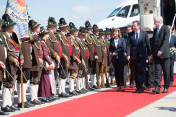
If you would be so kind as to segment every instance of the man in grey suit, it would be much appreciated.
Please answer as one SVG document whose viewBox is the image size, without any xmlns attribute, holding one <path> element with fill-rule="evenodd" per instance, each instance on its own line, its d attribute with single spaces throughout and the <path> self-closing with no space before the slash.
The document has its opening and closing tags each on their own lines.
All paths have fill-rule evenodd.
<svg viewBox="0 0 176 117">
<path fill-rule="evenodd" d="M 173 74 L 174 68 L 175 55 L 176 54 L 171 52 L 170 55 L 171 55 L 170 58 L 170 86 L 173 85 L 174 79 L 174 72 Z M 176 36 L 171 33 L 172 31 L 172 29 L 170 25 L 168 25 L 168 26 L 170 30 L 169 44 L 169 47 L 172 48 L 176 48 Z"/>
<path fill-rule="evenodd" d="M 154 60 L 155 68 L 155 80 L 156 86 L 154 90 L 151 91 L 153 92 L 157 92 L 155 93 L 160 94 L 161 82 L 162 76 L 162 72 L 163 70 L 164 78 L 164 89 L 163 93 L 168 93 L 168 89 L 170 84 L 170 53 L 169 40 L 170 32 L 168 27 L 164 25 L 163 24 L 163 18 L 161 17 L 157 17 L 154 19 L 154 23 L 156 27 L 154 31 L 152 40 L 151 45 L 152 49 L 152 56 Z"/>
</svg>

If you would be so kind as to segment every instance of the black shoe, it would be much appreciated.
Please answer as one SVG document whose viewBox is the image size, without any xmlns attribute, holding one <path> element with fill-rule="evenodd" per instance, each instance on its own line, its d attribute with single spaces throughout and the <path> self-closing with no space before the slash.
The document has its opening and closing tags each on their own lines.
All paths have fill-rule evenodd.
<svg viewBox="0 0 176 117">
<path fill-rule="evenodd" d="M 71 91 L 73 92 L 69 92 L 69 95 L 75 96 L 80 95 L 75 91 Z"/>
<path fill-rule="evenodd" d="M 35 105 L 27 102 L 23 102 L 26 104 L 30 107 L 35 107 Z"/>
<path fill-rule="evenodd" d="M 16 111 L 21 109 L 17 107 L 16 107 L 12 105 L 13 106 L 8 106 L 12 109 Z"/>
<path fill-rule="evenodd" d="M 83 94 L 85 93 L 81 90 L 77 91 L 75 91 L 79 94 Z"/>
<path fill-rule="evenodd" d="M 51 101 L 55 101 L 61 98 L 58 96 L 53 96 L 51 97 L 50 98 Z"/>
<path fill-rule="evenodd" d="M 130 88 L 134 88 L 134 84 L 130 84 Z"/>
<path fill-rule="evenodd" d="M 88 90 L 84 88 L 80 90 L 83 90 L 81 91 L 85 93 L 84 94 L 88 92 Z"/>
<path fill-rule="evenodd" d="M 45 104 L 45 103 L 39 100 L 38 100 L 41 104 Z"/>
<path fill-rule="evenodd" d="M 58 95 L 60 96 L 58 97 L 65 98 L 71 97 L 72 96 L 66 93 L 62 93 Z"/>
<path fill-rule="evenodd" d="M 16 111 L 12 109 L 8 106 L 4 107 L 1 107 L 1 110 L 5 112 L 14 112 Z"/>
<path fill-rule="evenodd" d="M 136 89 L 135 93 L 141 93 L 141 89 Z"/>
<path fill-rule="evenodd" d="M 88 90 L 91 91 L 95 91 L 95 88 L 90 87 Z"/>
<path fill-rule="evenodd" d="M 31 100 L 31 104 L 38 105 L 42 104 L 41 103 L 41 102 L 35 99 L 32 101 Z"/>
<path fill-rule="evenodd" d="M 148 87 L 146 87 L 147 92 L 148 91 L 151 91 L 151 89 L 149 85 Z"/>
<path fill-rule="evenodd" d="M 151 91 L 157 93 L 155 94 L 160 94 L 160 88 L 156 87 L 154 90 Z"/>
<path fill-rule="evenodd" d="M 50 103 L 50 100 L 48 99 L 42 99 L 41 102 L 46 103 Z"/>
<path fill-rule="evenodd" d="M 0 111 L 0 115 L 8 115 L 10 114 L 1 110 Z"/>
<path fill-rule="evenodd" d="M 97 85 L 96 87 L 94 84 L 92 88 L 97 89 Z"/>
<path fill-rule="evenodd" d="M 30 106 L 25 103 L 24 104 L 24 108 L 30 108 Z M 22 108 L 22 103 L 18 103 L 18 108 Z"/>
<path fill-rule="evenodd" d="M 163 92 L 161 93 L 168 93 L 168 88 L 164 88 Z"/>
</svg>

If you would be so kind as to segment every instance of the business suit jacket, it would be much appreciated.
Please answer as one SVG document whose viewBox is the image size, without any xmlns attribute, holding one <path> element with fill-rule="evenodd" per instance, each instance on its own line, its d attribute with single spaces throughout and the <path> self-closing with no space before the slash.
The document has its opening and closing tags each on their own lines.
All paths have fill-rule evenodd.
<svg viewBox="0 0 176 117">
<path fill-rule="evenodd" d="M 140 57 L 142 59 L 146 59 L 146 52 L 149 57 L 151 54 L 151 48 L 148 37 L 147 33 L 141 30 L 140 29 L 140 33 L 138 43 L 136 41 L 135 33 L 134 31 L 130 33 L 129 33 L 127 41 L 127 56 L 130 56 L 131 59 L 136 59 L 136 57 Z M 147 48 L 147 52 L 146 50 Z"/>
<path fill-rule="evenodd" d="M 109 53 L 114 53 L 115 52 L 119 54 L 117 56 L 113 56 L 111 59 L 112 63 L 119 62 L 125 62 L 126 60 L 125 53 L 126 47 L 126 43 L 124 38 L 120 38 L 118 39 L 118 43 L 117 48 L 116 48 L 114 40 L 114 38 L 113 38 L 110 40 Z"/>
<path fill-rule="evenodd" d="M 171 35 L 169 45 L 170 48 L 175 47 L 176 47 L 176 36 L 175 35 Z M 173 54 L 172 56 L 171 54 L 171 59 L 174 60 L 175 58 L 175 54 Z"/>
<path fill-rule="evenodd" d="M 170 32 L 168 27 L 164 25 L 160 28 L 160 30 L 157 36 L 157 27 L 154 31 L 153 36 L 152 40 L 153 39 L 151 43 L 152 43 L 151 48 L 152 46 L 152 53 L 153 57 L 157 57 L 158 50 L 159 51 L 163 52 L 162 53 L 162 55 L 158 58 L 169 58 L 170 56 L 169 40 Z"/>
</svg>

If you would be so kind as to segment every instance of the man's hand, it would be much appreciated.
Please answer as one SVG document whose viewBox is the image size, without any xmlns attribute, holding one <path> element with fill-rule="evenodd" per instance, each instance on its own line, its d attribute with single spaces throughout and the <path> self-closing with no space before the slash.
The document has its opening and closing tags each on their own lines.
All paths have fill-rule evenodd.
<svg viewBox="0 0 176 117">
<path fill-rule="evenodd" d="M 4 69 L 5 69 L 5 66 L 3 62 L 1 60 L 0 63 L 0 67 Z"/>
<path fill-rule="evenodd" d="M 119 54 L 117 53 L 113 53 L 112 56 L 117 56 Z"/>
<path fill-rule="evenodd" d="M 21 67 L 24 63 L 24 59 L 20 60 L 20 62 Z"/>
<path fill-rule="evenodd" d="M 39 57 L 40 64 L 43 64 L 43 60 L 40 58 Z"/>
<path fill-rule="evenodd" d="M 60 58 L 57 54 L 56 59 L 59 63 L 60 62 Z"/>
<path fill-rule="evenodd" d="M 157 55 L 159 58 L 162 54 L 162 52 L 160 51 L 158 51 Z"/>
<path fill-rule="evenodd" d="M 130 56 L 127 56 L 127 59 L 129 63 L 130 61 Z"/>
<path fill-rule="evenodd" d="M 96 61 L 98 58 L 98 56 L 95 56 Z"/>
<path fill-rule="evenodd" d="M 64 56 L 64 58 L 67 62 L 68 61 L 68 57 L 66 56 Z"/>
<path fill-rule="evenodd" d="M 54 64 L 50 64 L 52 65 L 48 65 L 50 66 L 46 69 L 48 70 L 51 71 L 49 70 L 54 70 Z"/>
<path fill-rule="evenodd" d="M 14 62 L 17 67 L 19 64 L 18 60 L 16 59 L 14 59 Z M 23 63 L 24 63 L 24 62 L 23 61 Z"/>
<path fill-rule="evenodd" d="M 76 60 L 78 63 L 79 65 L 81 63 L 80 59 L 77 58 Z"/>
</svg>

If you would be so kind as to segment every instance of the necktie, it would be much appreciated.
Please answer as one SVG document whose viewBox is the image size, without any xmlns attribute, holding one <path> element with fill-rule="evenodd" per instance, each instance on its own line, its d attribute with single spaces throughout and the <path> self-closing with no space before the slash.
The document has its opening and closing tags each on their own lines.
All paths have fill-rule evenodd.
<svg viewBox="0 0 176 117">
<path fill-rule="evenodd" d="M 157 37 L 159 32 L 159 28 L 157 28 L 157 30 L 156 37 Z"/>
<path fill-rule="evenodd" d="M 136 42 L 137 44 L 139 39 L 138 32 L 136 32 L 136 33 Z"/>
</svg>

